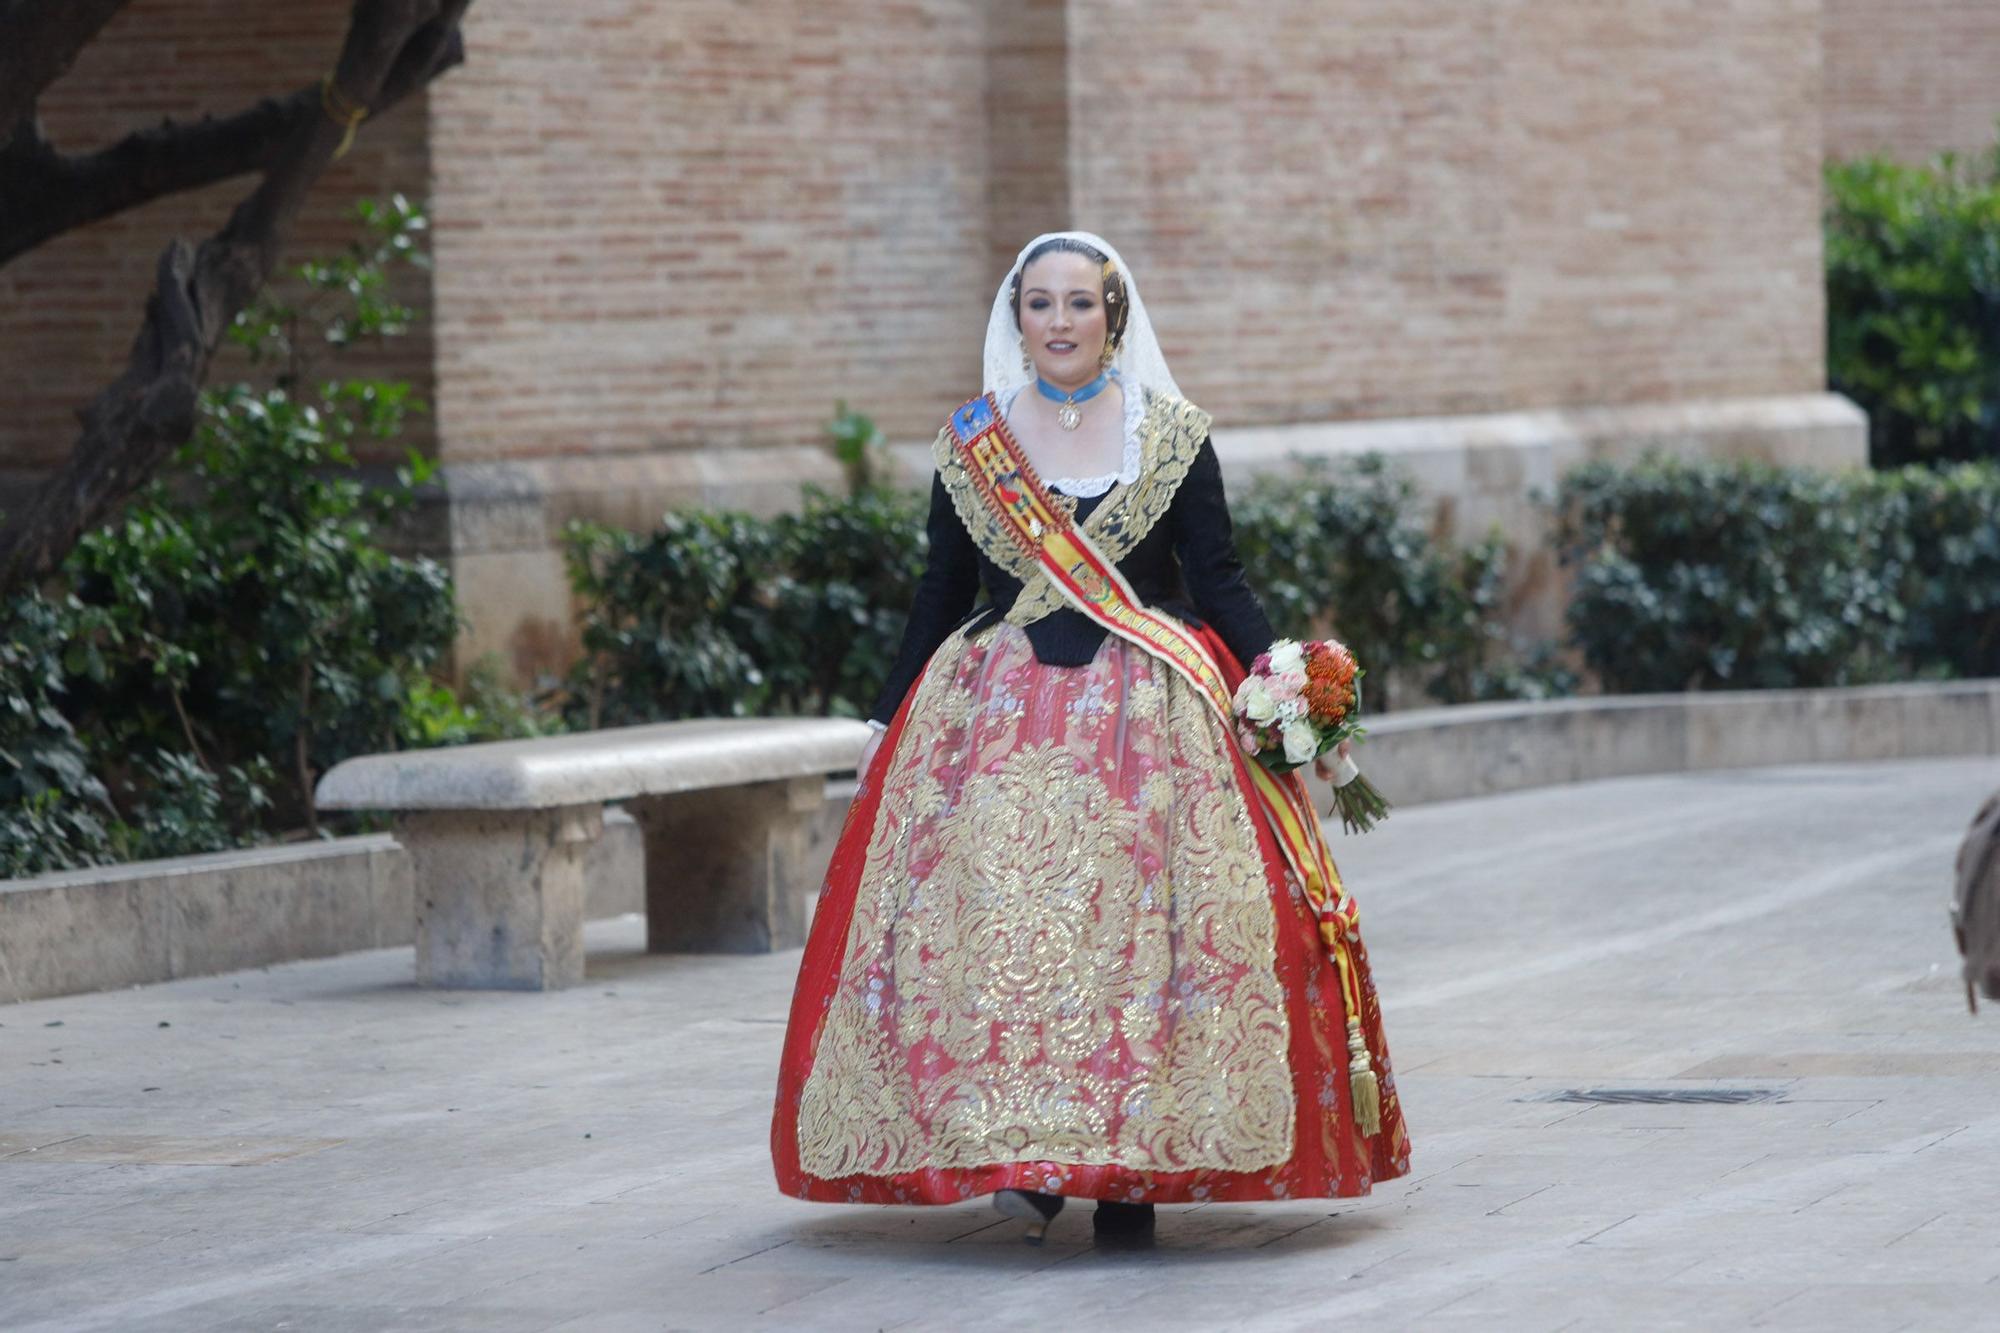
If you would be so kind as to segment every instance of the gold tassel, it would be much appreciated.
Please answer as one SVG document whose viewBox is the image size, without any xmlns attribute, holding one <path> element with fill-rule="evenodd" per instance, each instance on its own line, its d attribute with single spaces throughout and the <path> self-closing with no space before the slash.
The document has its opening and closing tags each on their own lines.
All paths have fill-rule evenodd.
<svg viewBox="0 0 2000 1333">
<path fill-rule="evenodd" d="M 1348 1035 L 1350 1054 L 1350 1080 L 1353 1108 L 1358 1127 L 1365 1137 L 1373 1137 L 1381 1132 L 1381 1101 L 1379 1084 L 1358 1018 L 1349 1018 Z"/>
</svg>

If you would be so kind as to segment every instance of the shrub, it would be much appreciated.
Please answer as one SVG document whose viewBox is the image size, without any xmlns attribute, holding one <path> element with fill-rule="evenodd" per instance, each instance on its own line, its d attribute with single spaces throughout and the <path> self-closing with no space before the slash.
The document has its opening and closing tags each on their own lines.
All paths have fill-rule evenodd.
<svg viewBox="0 0 2000 1333">
<path fill-rule="evenodd" d="M 181 753 L 227 788 L 260 789 L 280 772 L 274 803 L 229 803 L 231 838 L 250 836 L 268 818 L 318 827 L 311 793 L 318 774 L 347 755 L 391 748 L 420 738 L 405 716 L 449 650 L 458 623 L 449 577 L 436 561 L 390 554 L 379 531 L 429 475 L 430 465 L 413 455 L 393 487 L 369 487 L 357 475 L 354 451 L 360 442 L 393 443 L 411 412 L 424 409 L 406 382 L 376 379 L 310 380 L 316 361 L 364 338 L 402 332 L 410 313 L 387 296 L 388 264 L 417 256 L 422 214 L 401 200 L 356 206 L 365 236 L 337 260 L 307 262 L 296 271 L 307 295 L 297 306 L 268 293 L 239 316 L 230 335 L 274 374 L 272 385 L 226 384 L 204 390 L 196 433 L 167 473 L 137 493 L 118 520 L 83 538 L 61 571 L 79 602 L 99 612 L 99 629 L 75 650 L 69 715 L 117 772 L 113 790 L 133 785 L 135 802 L 167 778 L 185 799 L 198 790 L 170 754 Z"/>
<path fill-rule="evenodd" d="M 116 860 L 125 861 L 189 855 L 261 841 L 260 817 L 273 806 L 269 794 L 276 776 L 267 760 L 257 755 L 240 764 L 212 768 L 186 752 L 158 751 L 138 762 L 131 792 L 132 815 L 115 827 L 113 842 Z"/>
<path fill-rule="evenodd" d="M 82 608 L 71 600 L 51 601 L 32 591 L 11 605 L 0 645 L 0 815 L 0 875 L 8 878 L 97 864 L 111 856 L 111 826 L 117 816 L 108 791 L 92 770 L 89 752 L 60 707 L 65 693 L 64 647 L 67 630 L 85 619 Z"/>
<path fill-rule="evenodd" d="M 1335 473 L 1322 459 L 1308 462 L 1304 480 L 1263 479 L 1232 507 L 1239 550 L 1279 634 L 1291 637 L 1335 635 L 1350 646 L 1369 673 L 1367 703 L 1371 710 L 1393 708 L 1406 684 L 1419 685 L 1432 697 L 1446 702 L 1569 693 L 1575 682 L 1546 649 L 1524 652 L 1509 640 L 1500 614 L 1506 549 L 1497 535 L 1457 554 L 1437 544 L 1417 517 L 1416 487 L 1408 477 L 1391 473 L 1380 455 L 1365 455 Z"/>
<path fill-rule="evenodd" d="M 366 234 L 345 256 L 299 269 L 307 295 L 297 306 L 266 298 L 241 315 L 231 335 L 272 371 L 269 385 L 223 384 L 203 391 L 197 431 L 163 476 L 137 492 L 114 521 L 84 536 L 47 587 L 6 606 L 0 694 L 6 705 L 0 769 L 0 859 L 10 876 L 107 860 L 179 854 L 239 845 L 300 822 L 317 828 L 310 792 L 320 771 L 354 753 L 470 736 L 491 716 L 468 711 L 429 675 L 449 650 L 458 626 L 449 578 L 435 561 L 391 555 L 379 532 L 429 472 L 415 457 L 390 488 L 365 486 L 354 467 L 358 441 L 393 442 L 418 403 L 406 383 L 373 379 L 310 380 L 316 354 L 404 328 L 410 314 L 387 297 L 386 265 L 420 255 L 421 213 L 399 200 L 356 209 Z"/>
<path fill-rule="evenodd" d="M 764 675 L 781 711 L 859 717 L 869 709 L 892 667 L 927 548 L 924 527 L 928 496 L 866 488 L 843 500 L 811 493 L 801 513 L 778 518 L 776 543 L 783 557 L 766 590 L 771 614 L 759 622 L 775 633 L 757 649 Z"/>
<path fill-rule="evenodd" d="M 871 417 L 849 408 L 844 399 L 836 403 L 834 414 L 824 425 L 828 446 L 843 469 L 849 493 L 855 495 L 881 488 L 886 465 L 882 452 L 883 438 Z"/>
<path fill-rule="evenodd" d="M 581 658 L 572 672 L 567 721 L 591 728 L 687 716 L 743 714 L 763 691 L 762 675 L 746 646 L 755 598 L 755 572 L 771 555 L 768 528 L 744 514 L 692 511 L 668 513 L 656 533 L 640 534 L 574 521 L 564 530 L 571 584 L 581 604 Z"/>
<path fill-rule="evenodd" d="M 1924 167 L 1873 159 L 1829 165 L 1826 170 L 1825 253 L 1830 383 L 1869 412 L 1871 456 L 1876 466 L 2000 457 L 2000 147 L 1987 162 L 1971 162 L 1948 156 Z"/>
<path fill-rule="evenodd" d="M 1569 621 L 1575 644 L 1608 691 L 1844 685 L 1919 676 L 1994 674 L 2000 667 L 2000 466 L 1968 465 L 1941 471 L 1912 467 L 1879 473 L 1826 473 L 1749 463 L 1686 463 L 1650 459 L 1628 470 L 1597 463 L 1575 471 L 1563 482 L 1558 539 L 1564 561 L 1577 571 Z"/>
<path fill-rule="evenodd" d="M 489 652 L 466 669 L 461 690 L 435 679 L 414 681 L 407 692 L 400 725 L 400 739 L 411 748 L 424 748 L 498 740 L 525 739 L 557 733 L 563 729 L 561 720 L 545 701 L 524 695 L 505 683 L 505 668 L 496 654 Z"/>
<path fill-rule="evenodd" d="M 896 650 L 924 555 L 923 510 L 915 495 L 869 489 L 843 499 L 812 491 L 802 512 L 765 520 L 729 510 L 669 512 L 656 532 L 636 534 L 575 522 L 566 532 L 571 581 L 582 607 L 583 657 L 570 677 L 569 721 L 594 727 L 691 716 L 766 714 L 861 715 L 872 702 Z"/>
<path fill-rule="evenodd" d="M 659 531 L 642 535 L 574 523 L 567 535 L 572 584 L 583 607 L 584 658 L 570 678 L 569 720 L 590 727 L 702 715 L 809 714 L 860 715 L 871 704 L 892 664 L 925 553 L 922 496 L 869 488 L 842 500 L 813 492 L 802 513 L 763 520 L 735 512 L 683 511 L 667 515 Z M 1339 484 L 1321 474 L 1306 485 L 1268 483 L 1236 506 L 1238 545 L 1281 633 L 1340 632 L 1371 669 L 1369 707 L 1386 708 L 1398 680 L 1418 682 L 1434 696 L 1448 700 L 1567 693 L 1575 682 L 1549 655 L 1515 655 L 1497 616 L 1504 552 L 1497 539 L 1455 556 L 1438 550 L 1412 518 L 1414 488 L 1389 474 L 1379 458 L 1367 460 Z"/>
<path fill-rule="evenodd" d="M 376 529 L 405 493 L 369 489 L 353 475 L 349 440 L 362 432 L 388 439 L 400 423 L 403 386 L 368 385 L 365 414 L 343 409 L 365 397 L 354 384 L 338 384 L 316 404 L 298 402 L 285 390 L 229 386 L 205 394 L 198 435 L 177 457 L 181 475 L 142 490 L 117 522 L 85 537 L 63 568 L 78 601 L 99 611 L 103 628 L 74 647 L 70 716 L 107 756 L 178 750 L 219 777 L 261 758 L 285 774 L 279 817 L 314 822 L 310 791 L 318 773 L 347 755 L 392 748 L 408 737 L 402 718 L 411 695 L 446 656 L 456 631 L 455 605 L 446 572 L 433 560 L 394 556 L 381 546 Z M 197 500 L 178 503 L 172 489 L 192 484 Z"/>
<path fill-rule="evenodd" d="M 1915 675 L 2000 676 L 2000 465 L 1988 463 L 1937 469 L 1909 467 L 1876 475 L 1871 486 L 1883 494 L 1908 545 L 1902 596 L 1906 605 L 1905 654 Z"/>
</svg>

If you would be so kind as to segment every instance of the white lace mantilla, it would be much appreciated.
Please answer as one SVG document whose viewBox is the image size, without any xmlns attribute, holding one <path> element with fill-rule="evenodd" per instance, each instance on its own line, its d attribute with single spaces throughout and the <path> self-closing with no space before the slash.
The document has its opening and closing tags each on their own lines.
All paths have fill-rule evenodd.
<svg viewBox="0 0 2000 1333">
<path fill-rule="evenodd" d="M 1123 444 L 1119 471 L 1080 478 L 1066 477 L 1044 478 L 1044 485 L 1080 499 L 1102 496 L 1115 485 L 1129 485 L 1137 480 L 1142 464 L 1143 453 L 1140 428 L 1144 418 L 1143 394 L 1123 389 Z M 1014 401 L 1028 385 L 1018 385 L 1005 394 L 1001 407 L 1004 415 L 1011 420 Z"/>
</svg>

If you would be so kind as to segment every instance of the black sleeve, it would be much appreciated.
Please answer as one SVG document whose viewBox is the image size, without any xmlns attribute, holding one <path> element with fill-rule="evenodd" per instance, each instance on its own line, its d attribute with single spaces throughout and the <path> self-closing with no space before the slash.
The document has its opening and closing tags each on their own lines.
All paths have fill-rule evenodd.
<svg viewBox="0 0 2000 1333">
<path fill-rule="evenodd" d="M 1218 457 L 1207 439 L 1176 493 L 1170 511 L 1176 553 L 1187 588 L 1197 609 L 1246 668 L 1276 637 L 1259 600 L 1249 586 L 1234 543 Z"/>
<path fill-rule="evenodd" d="M 916 587 L 900 651 L 869 718 L 886 723 L 893 718 L 904 696 L 940 643 L 971 609 L 980 584 L 976 550 L 940 478 L 934 478 L 926 529 L 929 543 L 926 567 Z"/>
</svg>

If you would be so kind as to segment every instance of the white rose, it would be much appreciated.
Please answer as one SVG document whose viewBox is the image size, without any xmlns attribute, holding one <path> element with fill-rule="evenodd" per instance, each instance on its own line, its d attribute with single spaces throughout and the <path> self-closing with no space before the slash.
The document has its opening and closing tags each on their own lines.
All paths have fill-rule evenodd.
<svg viewBox="0 0 2000 1333">
<path fill-rule="evenodd" d="M 1268 722 L 1275 718 L 1277 705 L 1276 700 L 1260 678 L 1247 679 L 1242 693 L 1244 715 L 1251 720 L 1259 723 Z"/>
<path fill-rule="evenodd" d="M 1296 641 L 1284 641 L 1270 648 L 1270 668 L 1273 673 L 1287 673 L 1292 672 L 1305 673 L 1305 660 L 1302 648 Z"/>
<path fill-rule="evenodd" d="M 1285 723 L 1281 732 L 1286 760 L 1290 764 L 1301 765 L 1313 759 L 1318 750 L 1319 738 L 1312 724 L 1303 718 Z"/>
</svg>

